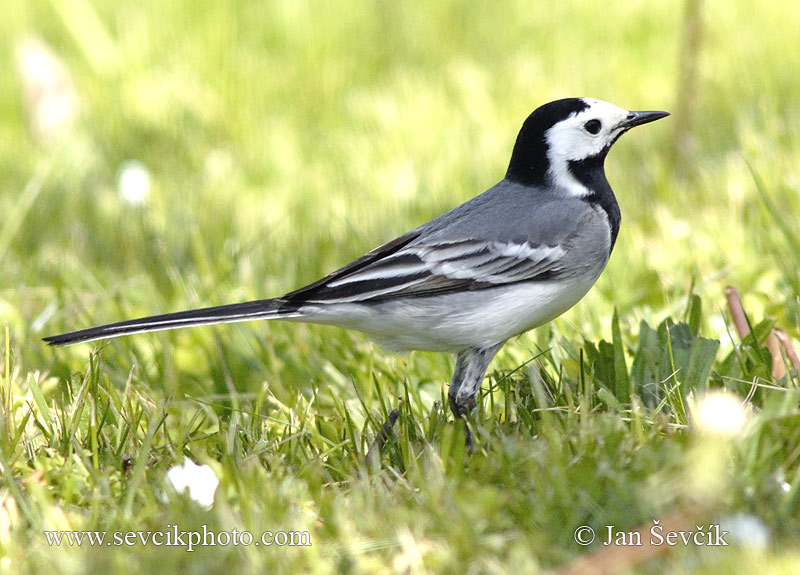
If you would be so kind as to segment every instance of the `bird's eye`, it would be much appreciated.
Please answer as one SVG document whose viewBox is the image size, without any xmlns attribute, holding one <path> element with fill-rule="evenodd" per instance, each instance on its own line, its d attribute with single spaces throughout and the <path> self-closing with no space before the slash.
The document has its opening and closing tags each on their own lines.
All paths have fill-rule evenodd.
<svg viewBox="0 0 800 575">
<path fill-rule="evenodd" d="M 584 125 L 584 129 L 590 134 L 595 135 L 599 133 L 601 129 L 602 125 L 600 121 L 596 119 L 588 120 Z"/>
</svg>

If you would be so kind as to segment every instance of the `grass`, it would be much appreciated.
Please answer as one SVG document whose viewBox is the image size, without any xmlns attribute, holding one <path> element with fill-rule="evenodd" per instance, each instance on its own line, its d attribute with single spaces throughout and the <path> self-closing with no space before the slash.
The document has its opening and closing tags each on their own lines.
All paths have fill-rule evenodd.
<svg viewBox="0 0 800 575">
<path fill-rule="evenodd" d="M 759 9 L 713 0 L 705 1 L 694 100 L 679 97 L 684 17 L 679 6 L 631 1 L 602 6 L 578 1 L 534 9 L 524 1 L 480 6 L 469 3 L 258 2 L 218 4 L 54 0 L 3 6 L 0 99 L 0 453 L 0 573 L 194 572 L 421 573 L 590 572 L 613 565 L 602 545 L 578 546 L 572 535 L 580 525 L 632 531 L 663 518 L 686 530 L 747 516 L 761 526 L 726 547 L 674 546 L 646 562 L 636 548 L 616 569 L 636 573 L 792 573 L 800 570 L 800 425 L 797 369 L 773 379 L 766 339 L 774 324 L 800 339 L 798 195 L 800 56 L 795 44 L 800 8 L 786 0 Z M 511 340 L 491 366 L 473 422 L 478 449 L 468 456 L 444 401 L 453 360 L 441 354 L 390 355 L 359 334 L 322 326 L 253 323 L 145 335 L 64 349 L 46 348 L 40 337 L 74 328 L 156 313 L 277 295 L 296 288 L 478 193 L 501 177 L 521 120 L 538 104 L 567 95 L 586 95 L 641 109 L 691 110 L 691 122 L 666 120 L 627 135 L 609 155 L 607 170 L 624 212 L 620 238 L 605 275 L 581 304 L 548 326 Z M 42 531 L 165 531 L 172 524 L 183 530 L 309 531 L 311 547 L 203 546 L 49 546 Z M 80 102 L 73 120 L 48 129 L 20 62 L 25 39 L 42 39 L 61 62 L 62 92 Z M 205 509 L 170 487 L 165 472 L 187 458 L 212 467 L 220 481 L 213 507 Z M 733 432 L 713 431 L 700 415 L 706 393 L 724 389 L 738 397 L 744 420 Z M 118 193 L 119 173 L 133 159 L 146 167 L 151 181 L 149 198 L 133 204 Z M 754 334 L 741 340 L 728 317 L 724 289 L 738 286 Z M 369 468 L 363 457 L 389 411 L 397 407 L 400 417 L 379 461 Z"/>
</svg>

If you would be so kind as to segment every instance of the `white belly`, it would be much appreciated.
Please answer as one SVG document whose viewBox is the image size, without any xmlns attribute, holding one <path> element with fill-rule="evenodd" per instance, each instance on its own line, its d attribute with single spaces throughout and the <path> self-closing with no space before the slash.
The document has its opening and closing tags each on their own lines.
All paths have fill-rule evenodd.
<svg viewBox="0 0 800 575">
<path fill-rule="evenodd" d="M 293 320 L 340 326 L 364 332 L 388 349 L 399 351 L 419 350 L 436 351 L 457 351 L 468 347 L 483 348 L 502 342 L 516 335 L 541 325 L 564 313 L 582 299 L 597 279 L 599 274 L 566 282 L 558 281 L 523 282 L 511 286 L 424 297 L 391 300 L 366 306 L 361 304 L 345 303 L 327 306 L 308 306 L 303 308 L 302 315 Z"/>
</svg>

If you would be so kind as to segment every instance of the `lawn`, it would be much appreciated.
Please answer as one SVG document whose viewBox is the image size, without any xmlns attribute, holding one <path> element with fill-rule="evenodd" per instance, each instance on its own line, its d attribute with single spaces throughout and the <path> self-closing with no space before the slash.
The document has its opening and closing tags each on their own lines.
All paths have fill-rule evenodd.
<svg viewBox="0 0 800 575">
<path fill-rule="evenodd" d="M 800 573 L 800 376 L 791 350 L 800 350 L 800 3 L 782 0 L 762 5 L 718 0 L 538 3 L 253 1 L 221 3 L 88 0 L 0 1 L 0 66 L 0 465 L 0 573 L 501 573 Z M 466 454 L 463 431 L 447 410 L 446 391 L 454 360 L 443 353 L 393 355 L 353 331 L 289 323 L 244 323 L 147 334 L 65 348 L 48 348 L 40 338 L 68 330 L 159 313 L 282 295 L 476 195 L 503 177 L 518 128 L 535 106 L 565 96 L 591 96 L 631 109 L 669 110 L 673 116 L 629 133 L 614 148 L 605 164 L 624 216 L 617 246 L 599 283 L 579 305 L 551 324 L 510 340 L 491 365 L 472 419 L 477 448 Z M 218 479 L 211 505 L 171 481 L 187 461 L 206 467 L 189 471 L 189 483 Z M 400 413 L 392 435 L 377 458 L 365 454 L 393 408 Z M 57 532 L 106 532 L 102 544 L 53 542 Z M 189 532 L 213 535 L 218 545 L 191 545 Z"/>
</svg>

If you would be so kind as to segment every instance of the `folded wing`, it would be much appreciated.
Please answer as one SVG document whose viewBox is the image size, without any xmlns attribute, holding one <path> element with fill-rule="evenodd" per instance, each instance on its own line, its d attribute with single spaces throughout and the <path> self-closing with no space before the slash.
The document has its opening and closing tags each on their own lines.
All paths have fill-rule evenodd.
<svg viewBox="0 0 800 575">
<path fill-rule="evenodd" d="M 525 243 L 463 239 L 433 243 L 411 242 L 381 255 L 381 248 L 370 253 L 373 258 L 364 265 L 344 268 L 311 285 L 286 295 L 282 299 L 288 302 L 321 303 L 355 302 L 404 296 L 421 296 L 452 291 L 480 289 L 524 281 L 551 279 L 558 274 L 560 260 L 566 255 L 563 246 L 536 246 Z"/>
</svg>

